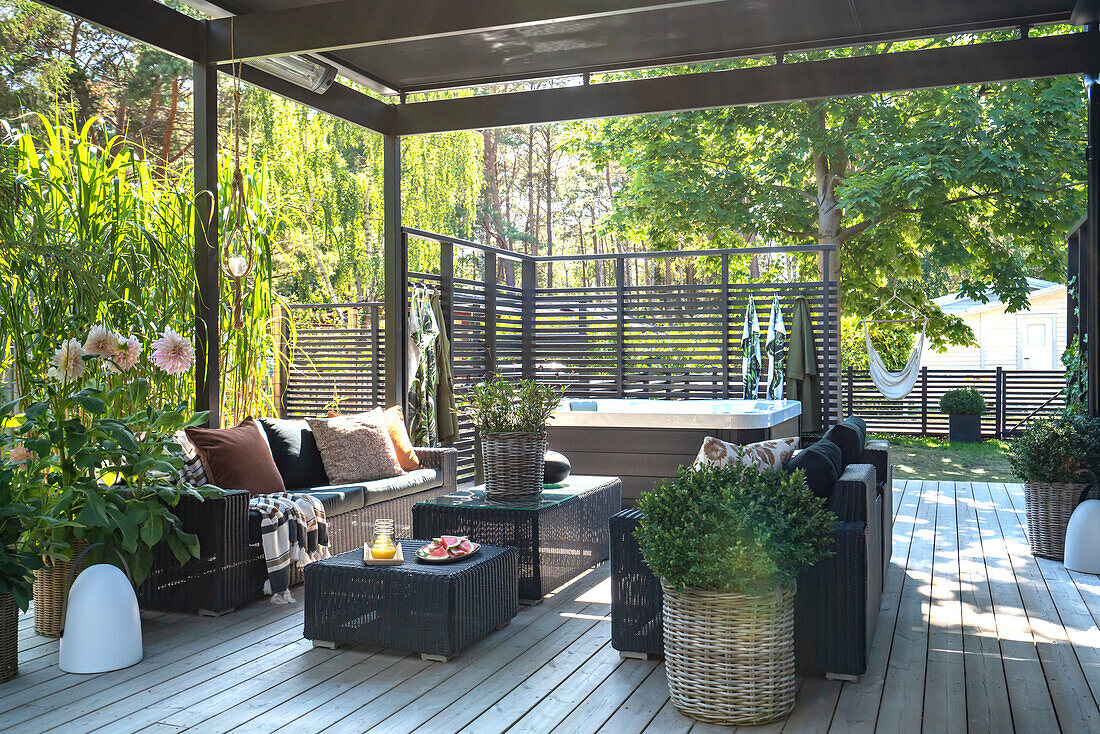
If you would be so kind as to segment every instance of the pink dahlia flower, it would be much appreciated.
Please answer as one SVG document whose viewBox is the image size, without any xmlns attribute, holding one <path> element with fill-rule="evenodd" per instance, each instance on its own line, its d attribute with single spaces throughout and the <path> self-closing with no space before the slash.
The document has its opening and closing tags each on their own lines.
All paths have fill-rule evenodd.
<svg viewBox="0 0 1100 734">
<path fill-rule="evenodd" d="M 153 349 L 152 359 L 158 368 L 170 375 L 177 375 L 185 372 L 191 368 L 194 363 L 194 349 L 190 341 L 170 328 L 165 328 L 163 335 L 152 343 Z"/>
<path fill-rule="evenodd" d="M 65 384 L 75 381 L 81 377 L 86 369 L 82 358 L 83 352 L 80 342 L 75 339 L 70 339 L 62 344 L 60 348 L 56 350 L 52 361 L 53 367 L 47 372 L 48 376 Z"/>
<path fill-rule="evenodd" d="M 124 338 L 120 338 L 118 342 L 118 348 L 110 362 L 109 369 L 113 372 L 123 372 L 131 369 L 138 363 L 142 350 L 142 346 L 139 340 L 131 334 Z"/>
<path fill-rule="evenodd" d="M 91 328 L 83 347 L 84 354 L 106 357 L 113 357 L 119 351 L 119 336 L 102 325 L 96 325 Z"/>
<path fill-rule="evenodd" d="M 18 445 L 11 449 L 9 456 L 10 462 L 14 464 L 23 464 L 35 460 L 37 457 L 33 452 L 24 446 Z"/>
</svg>

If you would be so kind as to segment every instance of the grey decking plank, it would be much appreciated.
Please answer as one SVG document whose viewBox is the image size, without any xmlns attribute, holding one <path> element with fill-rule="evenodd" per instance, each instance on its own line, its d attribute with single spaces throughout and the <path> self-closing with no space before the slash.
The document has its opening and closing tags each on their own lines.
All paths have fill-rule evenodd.
<svg viewBox="0 0 1100 734">
<path fill-rule="evenodd" d="M 928 644 L 924 680 L 924 711 L 921 729 L 928 734 L 967 734 L 966 688 L 964 674 L 962 627 L 962 612 L 960 596 L 959 547 L 954 482 L 938 482 L 936 519 L 931 588 L 928 604 Z"/>
<path fill-rule="evenodd" d="M 906 568 L 913 550 L 913 534 L 922 502 L 920 487 L 907 486 L 903 501 L 898 504 L 894 530 L 893 558 L 887 573 L 881 608 L 870 652 L 867 671 L 858 682 L 843 685 L 834 713 L 831 730 L 843 734 L 854 732 L 874 732 L 878 718 L 884 685 L 888 670 L 903 589 L 908 578 Z"/>
<path fill-rule="evenodd" d="M 668 699 L 657 714 L 643 731 L 643 734 L 687 734 L 690 730 L 694 721 L 680 713 Z"/>
<path fill-rule="evenodd" d="M 1020 518 L 1013 507 L 1004 484 L 990 483 L 989 488 L 997 510 L 1008 552 L 1026 612 L 1037 643 L 1039 656 L 1062 731 L 1100 732 L 1100 715 L 1079 662 L 1058 615 L 1056 606 L 1027 543 Z"/>
<path fill-rule="evenodd" d="M 1011 708 L 995 609 L 991 592 L 977 516 L 973 488 L 970 483 L 959 483 L 955 490 L 958 529 L 967 720 L 970 731 L 1009 732 L 1013 730 Z"/>
<path fill-rule="evenodd" d="M 668 687 L 663 664 L 657 666 L 635 691 L 617 708 L 611 716 L 597 731 L 601 734 L 621 734 L 625 732 L 640 732 L 645 729 L 660 710 L 667 699 Z"/>
</svg>

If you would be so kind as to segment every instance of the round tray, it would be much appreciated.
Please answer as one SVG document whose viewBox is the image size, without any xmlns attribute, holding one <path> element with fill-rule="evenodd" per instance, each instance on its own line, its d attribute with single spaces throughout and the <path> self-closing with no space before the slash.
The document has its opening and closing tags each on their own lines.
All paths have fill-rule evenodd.
<svg viewBox="0 0 1100 734">
<path fill-rule="evenodd" d="M 417 560 L 421 562 L 435 564 L 444 564 L 463 560 L 471 557 L 480 551 L 481 545 L 471 541 L 471 545 L 473 546 L 473 550 L 465 555 L 452 557 L 440 558 L 424 557 L 419 554 L 419 550 L 427 547 L 431 545 L 430 543 L 418 550 L 414 555 Z"/>
</svg>

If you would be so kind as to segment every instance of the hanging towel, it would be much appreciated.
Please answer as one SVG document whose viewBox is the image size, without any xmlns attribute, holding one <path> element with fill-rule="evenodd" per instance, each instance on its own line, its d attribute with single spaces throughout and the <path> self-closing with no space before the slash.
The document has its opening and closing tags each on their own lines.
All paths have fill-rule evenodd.
<svg viewBox="0 0 1100 734">
<path fill-rule="evenodd" d="M 864 322 L 865 339 L 868 356 L 869 371 L 872 381 L 883 395 L 891 400 L 899 400 L 907 396 L 914 386 L 920 374 L 920 363 L 925 337 L 924 329 L 914 345 L 913 350 L 907 363 L 901 371 L 895 372 L 889 371 L 883 363 L 879 354 L 873 345 L 870 337 L 868 325 Z"/>
<path fill-rule="evenodd" d="M 436 340 L 439 334 L 439 330 L 428 294 L 423 288 L 416 288 L 410 302 L 410 308 L 413 320 L 413 338 L 420 353 L 420 362 L 408 396 L 411 438 L 415 446 L 438 447 L 438 426 L 436 416 L 436 387 L 438 379 L 436 353 Z"/>
<path fill-rule="evenodd" d="M 765 344 L 765 351 L 768 355 L 769 361 L 766 394 L 766 400 L 781 400 L 784 396 L 784 365 L 786 357 L 787 341 L 786 327 L 783 319 L 780 300 L 777 293 L 773 300 L 769 322 L 769 327 Z"/>
<path fill-rule="evenodd" d="M 742 337 L 740 344 L 743 356 L 742 373 L 745 399 L 752 400 L 757 399 L 761 367 L 761 359 L 759 325 L 753 298 L 750 294 L 746 311 Z"/>
<path fill-rule="evenodd" d="M 438 438 L 440 445 L 451 446 L 458 437 L 458 427 L 457 408 L 453 382 L 450 342 L 447 321 L 444 316 L 439 293 L 432 293 L 431 304 L 439 332 L 436 343 L 437 378 L 436 397 L 436 414 L 438 430 Z"/>
<path fill-rule="evenodd" d="M 802 403 L 801 432 L 813 432 L 821 429 L 821 397 L 816 344 L 809 304 L 805 297 L 798 297 L 794 303 L 787 364 L 786 365 L 786 395 L 788 399 L 798 400 Z"/>
</svg>

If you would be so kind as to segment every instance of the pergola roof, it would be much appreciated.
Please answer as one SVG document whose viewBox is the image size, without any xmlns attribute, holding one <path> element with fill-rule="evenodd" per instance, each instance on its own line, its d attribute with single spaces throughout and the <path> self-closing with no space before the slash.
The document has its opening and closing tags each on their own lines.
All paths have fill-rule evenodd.
<svg viewBox="0 0 1100 734">
<path fill-rule="evenodd" d="M 371 45 L 327 51 L 328 57 L 345 67 L 354 69 L 396 91 L 407 92 L 705 60 L 849 45 L 886 39 L 916 38 L 968 31 L 1070 21 L 1075 0 L 814 0 L 681 0 L 677 1 L 533 0 L 526 2 L 463 2 L 339 3 L 295 0 L 213 0 L 223 8 L 261 20 L 265 12 L 274 23 L 264 26 L 261 47 L 306 51 L 354 42 L 357 35 Z M 349 33 L 317 31 L 317 23 L 335 24 L 346 21 Z M 381 24 L 395 30 L 379 41 L 379 17 L 394 13 Z M 238 21 L 236 30 L 241 38 L 257 27 Z M 302 21 L 286 25 L 296 14 Z"/>
</svg>

